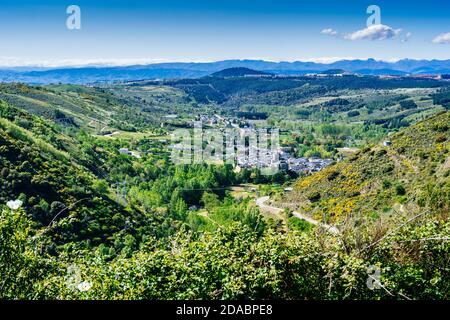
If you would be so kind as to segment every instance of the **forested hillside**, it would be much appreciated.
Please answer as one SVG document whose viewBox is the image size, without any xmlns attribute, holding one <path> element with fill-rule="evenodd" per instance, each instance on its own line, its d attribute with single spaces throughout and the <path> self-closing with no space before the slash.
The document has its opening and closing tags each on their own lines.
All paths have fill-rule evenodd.
<svg viewBox="0 0 450 320">
<path fill-rule="evenodd" d="M 343 161 L 320 172 L 300 180 L 295 184 L 294 191 L 286 201 L 298 204 L 296 208 L 316 217 L 334 223 L 355 222 L 370 217 L 377 221 L 382 218 L 394 215 L 411 214 L 426 210 L 430 211 L 429 215 L 447 217 L 449 212 L 450 188 L 450 112 L 444 112 L 430 119 L 414 125 L 386 138 L 383 144 L 365 148 L 348 160 Z"/>
<path fill-rule="evenodd" d="M 298 299 L 414 299 L 449 298 L 449 243 L 441 240 L 449 234 L 448 212 L 449 172 L 448 163 L 449 113 L 444 113 L 391 136 L 391 146 L 368 148 L 350 159 L 315 175 L 300 179 L 290 201 L 296 201 L 305 212 L 334 223 L 351 221 L 338 226 L 343 234 L 332 236 L 315 227 L 308 232 L 294 231 L 286 232 L 262 220 L 256 209 L 245 201 L 221 200 L 216 194 L 196 191 L 229 184 L 243 178 L 221 167 L 176 168 L 164 164 L 164 155 L 147 155 L 142 166 L 122 156 L 106 157 L 103 167 L 109 178 L 120 176 L 133 185 L 125 202 L 111 194 L 108 179 L 104 183 L 64 146 L 77 142 L 57 131 L 51 123 L 1 103 L 1 203 L 17 198 L 23 202 L 22 206 L 3 206 L 0 223 L 0 236 L 2 281 L 0 294 L 2 298 L 92 299 L 199 299 L 275 298 Z M 375 265 L 381 269 L 384 289 L 371 291 L 366 285 L 367 267 Z M 202 217 L 187 212 L 187 204 L 204 204 L 208 214 Z M 79 143 L 102 153 L 96 144 L 81 135 Z M 104 142 L 104 153 L 115 149 Z M 409 220 L 424 211 L 428 213 Z"/>
</svg>

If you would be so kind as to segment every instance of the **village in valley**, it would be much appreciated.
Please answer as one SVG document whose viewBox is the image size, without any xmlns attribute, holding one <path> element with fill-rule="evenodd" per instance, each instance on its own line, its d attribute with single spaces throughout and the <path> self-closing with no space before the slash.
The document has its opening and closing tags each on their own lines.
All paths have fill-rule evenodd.
<svg viewBox="0 0 450 320">
<path fill-rule="evenodd" d="M 203 160 L 212 163 L 232 163 L 235 167 L 235 171 L 238 172 L 243 169 L 259 169 L 263 173 L 273 174 L 282 171 L 284 172 L 289 171 L 296 173 L 297 175 L 308 174 L 319 171 L 333 163 L 334 159 L 323 159 L 316 157 L 295 157 L 295 149 L 288 146 L 281 146 L 277 130 L 273 128 L 263 128 L 255 126 L 252 122 L 241 118 L 227 117 L 216 115 L 200 115 L 195 118 L 192 125 L 194 128 L 194 136 L 196 135 L 195 130 L 201 130 L 201 143 L 194 143 L 197 138 L 180 141 L 176 141 L 171 147 L 173 152 L 187 154 L 195 157 L 195 155 L 202 154 Z M 217 141 L 211 141 L 211 134 L 204 134 L 209 130 L 216 132 L 212 136 L 220 135 L 222 147 L 222 152 L 216 152 Z M 135 153 L 127 150 L 131 156 Z"/>
</svg>

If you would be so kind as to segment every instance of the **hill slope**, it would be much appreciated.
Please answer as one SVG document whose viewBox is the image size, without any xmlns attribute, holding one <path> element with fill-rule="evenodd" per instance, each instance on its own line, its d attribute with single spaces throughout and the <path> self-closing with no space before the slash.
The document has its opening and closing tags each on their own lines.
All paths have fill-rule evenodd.
<svg viewBox="0 0 450 320">
<path fill-rule="evenodd" d="M 293 193 L 288 196 L 283 202 L 290 203 L 297 209 L 316 218 L 336 224 L 351 221 L 357 224 L 360 219 L 369 217 L 375 221 L 381 218 L 386 218 L 397 215 L 409 215 L 427 210 L 434 215 L 448 215 L 450 202 L 450 112 L 444 112 L 432 118 L 405 129 L 389 138 L 391 145 L 387 146 L 381 145 L 366 148 L 350 159 L 339 163 L 313 175 L 301 179 L 295 184 Z"/>
<path fill-rule="evenodd" d="M 133 130 L 137 127 L 143 126 L 148 123 L 154 123 L 154 116 L 149 112 L 141 112 L 141 104 L 132 99 L 124 99 L 101 88 L 71 85 L 37 86 L 28 86 L 21 84 L 0 84 L 0 99 L 6 102 L 30 113 L 56 122 L 62 125 L 70 127 L 81 127 L 84 129 L 98 133 L 113 129 Z"/>
<path fill-rule="evenodd" d="M 108 243 L 129 233 L 139 227 L 151 232 L 154 220 L 144 215 L 136 208 L 128 209 L 115 198 L 106 181 L 98 179 L 94 173 L 104 175 L 100 171 L 107 155 L 106 151 L 97 149 L 90 143 L 88 138 L 81 136 L 81 142 L 56 130 L 57 126 L 49 121 L 25 112 L 0 101 L 0 203 L 5 203 L 10 200 L 20 199 L 33 224 L 34 232 L 43 232 L 50 238 L 48 250 L 52 252 L 60 245 L 76 242 L 80 246 L 98 245 L 102 243 Z"/>
</svg>

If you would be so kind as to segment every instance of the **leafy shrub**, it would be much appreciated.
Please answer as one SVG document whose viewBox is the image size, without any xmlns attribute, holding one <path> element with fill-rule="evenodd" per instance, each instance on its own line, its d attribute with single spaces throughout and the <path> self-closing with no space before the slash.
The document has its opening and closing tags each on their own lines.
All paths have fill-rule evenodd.
<svg viewBox="0 0 450 320">
<path fill-rule="evenodd" d="M 400 196 L 402 196 L 406 194 L 406 191 L 403 185 L 396 185 L 395 188 L 396 194 Z"/>
</svg>

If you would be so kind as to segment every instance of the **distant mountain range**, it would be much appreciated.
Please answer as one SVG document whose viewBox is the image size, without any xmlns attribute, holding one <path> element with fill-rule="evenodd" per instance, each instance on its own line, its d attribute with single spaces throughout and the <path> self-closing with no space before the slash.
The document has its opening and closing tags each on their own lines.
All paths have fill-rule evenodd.
<svg viewBox="0 0 450 320">
<path fill-rule="evenodd" d="M 380 61 L 373 59 L 365 60 L 343 60 L 328 64 L 311 62 L 274 62 L 259 60 L 228 60 L 215 62 L 197 63 L 183 63 L 183 62 L 128 66 L 122 67 L 89 67 L 49 69 L 35 68 L 19 68 L 0 70 L 0 82 L 20 82 L 41 84 L 54 83 L 77 83 L 81 84 L 97 82 L 124 81 L 151 79 L 197 78 L 213 74 L 225 69 L 236 68 L 244 68 L 281 75 L 301 75 L 339 69 L 349 72 L 372 75 L 441 74 L 450 74 L 450 60 L 419 60 L 405 59 L 394 62 Z"/>
<path fill-rule="evenodd" d="M 237 67 L 233 68 L 228 68 L 211 74 L 211 76 L 216 77 L 233 77 L 252 76 L 269 76 L 273 74 L 256 70 L 255 70 L 243 67 Z"/>
</svg>

